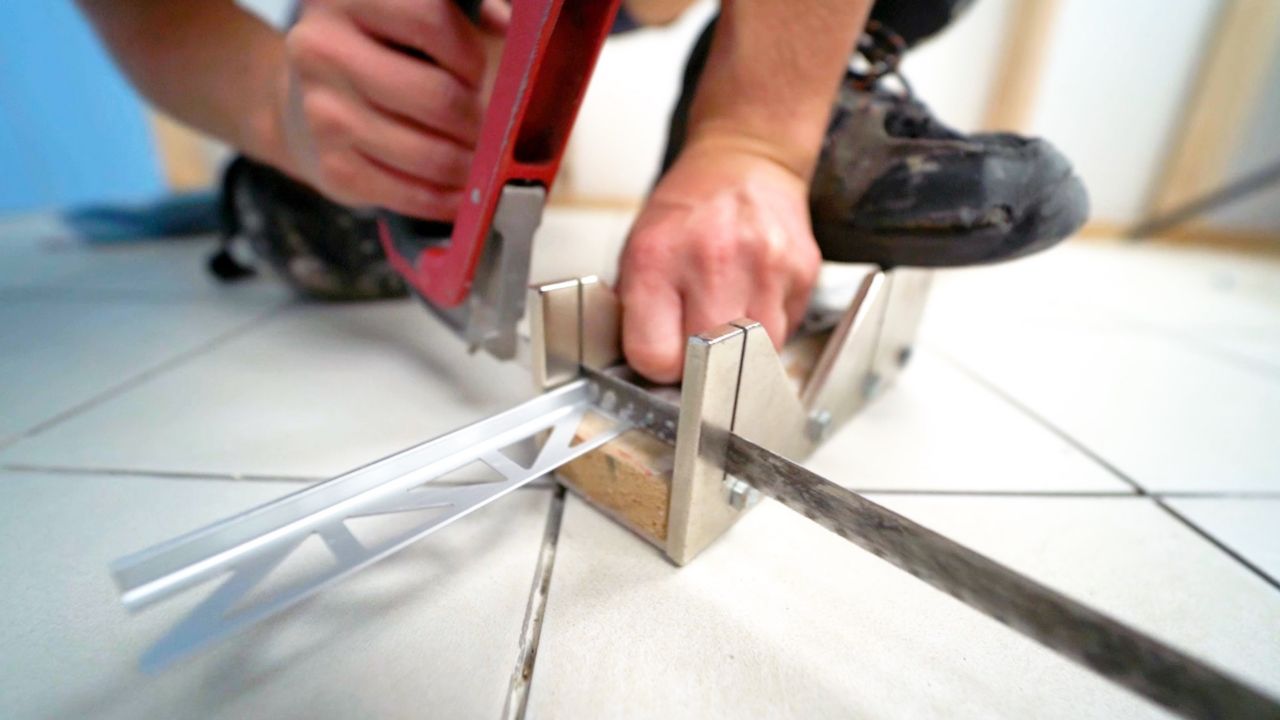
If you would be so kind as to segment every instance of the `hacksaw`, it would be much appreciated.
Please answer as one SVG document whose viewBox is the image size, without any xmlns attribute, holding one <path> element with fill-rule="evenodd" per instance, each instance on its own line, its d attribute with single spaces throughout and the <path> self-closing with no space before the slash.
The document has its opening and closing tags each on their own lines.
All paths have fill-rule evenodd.
<svg viewBox="0 0 1280 720">
<path fill-rule="evenodd" d="M 380 238 L 392 262 L 422 299 L 471 345 L 500 358 L 525 360 L 541 393 L 526 403 L 242 514 L 119 560 L 111 566 L 125 606 L 133 612 L 218 579 L 217 587 L 143 656 L 142 667 L 155 671 L 265 619 L 540 477 L 556 472 L 632 432 L 643 432 L 670 451 L 671 468 L 660 497 L 662 525 L 655 528 L 632 522 L 610 498 L 628 490 L 560 476 L 576 492 L 654 545 L 677 565 L 690 562 L 766 495 L 876 555 L 1125 688 L 1187 718 L 1280 718 L 1280 704 L 1244 682 L 982 556 L 799 465 L 833 431 L 871 402 L 908 362 L 930 282 L 927 270 L 871 269 L 832 292 L 818 294 L 798 343 L 817 350 L 800 373 L 789 371 L 760 324 L 744 318 L 689 338 L 680 387 L 656 387 L 642 381 L 621 361 L 618 300 L 593 276 L 528 287 L 532 240 L 588 80 L 621 0 L 517 0 L 462 208 L 452 227 L 384 215 Z M 321 539 L 333 559 L 266 598 L 253 594 L 276 569 L 313 535 Z M 348 525 L 354 519 L 393 516 L 413 510 L 432 510 L 435 514 L 376 542 L 359 540 Z M 466 485 L 433 482 L 476 461 L 488 466 L 498 479 Z M 479 3 L 462 2 L 473 17 Z"/>
</svg>

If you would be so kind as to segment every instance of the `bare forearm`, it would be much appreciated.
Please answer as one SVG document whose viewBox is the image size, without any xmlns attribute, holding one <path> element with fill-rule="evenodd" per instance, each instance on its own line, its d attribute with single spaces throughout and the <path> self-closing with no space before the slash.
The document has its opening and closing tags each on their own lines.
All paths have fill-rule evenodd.
<svg viewBox="0 0 1280 720">
<path fill-rule="evenodd" d="M 285 48 L 282 34 L 228 0 L 78 0 L 81 7 L 97 29 L 123 70 L 150 101 L 177 119 L 222 140 L 259 159 L 289 169 L 282 134 L 279 109 L 285 73 Z"/>
<path fill-rule="evenodd" d="M 735 144 L 766 154 L 806 179 L 812 171 L 829 118 L 834 96 L 870 7 L 870 0 L 723 0 L 721 16 L 691 114 L 690 148 L 705 144 Z"/>
</svg>

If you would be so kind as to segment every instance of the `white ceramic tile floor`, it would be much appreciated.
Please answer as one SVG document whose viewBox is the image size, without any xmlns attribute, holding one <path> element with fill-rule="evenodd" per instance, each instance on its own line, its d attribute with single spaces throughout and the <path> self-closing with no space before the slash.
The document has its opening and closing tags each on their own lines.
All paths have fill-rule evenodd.
<svg viewBox="0 0 1280 720">
<path fill-rule="evenodd" d="M 1251 498 L 1229 497 L 1172 497 L 1164 500 L 1172 509 L 1206 533 L 1246 559 L 1280 586 L 1280 497 L 1257 497 Z"/>
<path fill-rule="evenodd" d="M 255 476 L 319 478 L 335 475 L 516 404 L 534 392 L 527 372 L 513 363 L 501 363 L 484 354 L 468 355 L 464 345 L 411 300 L 346 305 L 296 304 L 255 328 L 124 394 L 99 404 L 0 453 L 0 464 Z"/>
<path fill-rule="evenodd" d="M 195 591 L 131 616 L 120 605 L 106 565 L 120 556 L 297 489 L 295 484 L 283 483 L 0 474 L 0 577 L 6 578 L 0 634 L 0 718 L 325 718 L 498 717 L 506 700 L 509 681 L 519 654 L 518 642 L 552 491 L 524 490 L 402 552 L 284 614 L 158 675 L 144 675 L 135 668 L 139 656 L 198 600 Z"/>
<path fill-rule="evenodd" d="M 1198 249 L 1098 241 L 1075 241 L 1015 263 L 950 271 L 938 274 L 930 310 L 934 320 L 948 318 L 962 332 L 975 325 L 988 325 L 1014 319 L 1059 320 L 1070 319 L 1095 325 L 1122 322 L 1192 331 L 1216 327 L 1280 330 L 1280 259 Z"/>
<path fill-rule="evenodd" d="M 562 526 L 529 707 L 535 717 L 1010 717 L 1165 717 L 1163 711 L 1123 692 L 773 502 L 759 506 L 693 564 L 676 569 L 639 540 L 578 501 L 570 501 Z M 888 506 L 1275 692 L 1280 691 L 1280 645 L 1266 628 L 1280 628 L 1280 594 L 1144 498 L 924 497 L 877 497 Z"/>
<path fill-rule="evenodd" d="M 0 549 L 0 570 L 11 583 L 0 628 L 0 716 L 494 716 L 504 704 L 548 507 L 546 490 L 520 492 L 292 612 L 156 678 L 139 676 L 131 663 L 189 600 L 129 618 L 119 606 L 105 568 L 110 559 L 296 488 L 268 478 L 323 478 L 506 407 L 531 393 L 526 371 L 467 353 L 413 302 L 276 307 L 289 295 L 267 275 L 245 286 L 220 287 L 201 274 L 207 243 L 126 245 L 99 251 L 40 241 L 58 230 L 31 218 L 0 228 L 0 435 L 59 417 L 0 450 Z M 1274 507 L 1280 484 L 1270 429 L 1280 423 L 1277 263 L 1201 251 L 1085 244 L 1005 266 L 940 274 L 917 361 L 896 387 L 813 458 L 813 467 L 852 487 L 887 490 L 884 503 L 1276 692 L 1280 689 L 1280 592 L 1223 549 L 1128 486 L 1112 467 L 1152 491 L 1251 491 L 1268 497 L 1165 499 L 1198 528 L 1260 568 L 1275 568 Z M 559 540 L 529 708 L 531 716 L 1158 717 L 1161 713 L 770 502 L 758 507 L 702 558 L 682 570 L 572 498 Z M 610 277 L 629 214 L 552 209 L 547 213 L 534 257 L 536 279 L 590 272 Z M 194 475 L 251 477 L 255 482 L 189 479 Z M 268 317 L 215 343 L 214 338 L 262 315 Z"/>
<path fill-rule="evenodd" d="M 0 222 L 0 297 L 56 299 L 75 298 L 103 300 L 130 299 L 172 302 L 192 299 L 214 301 L 224 304 L 268 304 L 283 301 L 289 297 L 287 289 L 272 277 L 268 268 L 261 267 L 258 276 L 231 283 L 218 282 L 206 269 L 208 257 L 218 246 L 213 237 L 196 237 L 129 243 L 86 244 L 53 221 L 40 222 L 36 216 L 23 221 Z"/>
<path fill-rule="evenodd" d="M 1130 493 L 1132 488 L 1072 445 L 1044 427 L 1028 421 L 1022 412 L 927 349 L 914 355 L 911 366 L 885 394 L 835 434 L 810 458 L 808 465 L 817 472 L 858 490 L 989 492 Z"/>
<path fill-rule="evenodd" d="M 112 390 L 202 346 L 261 320 L 273 308 L 219 303 L 160 304 L 147 302 L 100 302 L 66 299 L 8 299 L 0 299 L 0 410 L 0 448 L 19 435 L 103 393 Z"/>
<path fill-rule="evenodd" d="M 1263 373 L 1162 332 L 1114 329 L 1096 330 L 1026 323 L 1004 325 L 1001 330 L 1018 338 L 1009 343 L 998 330 L 973 330 L 964 343 L 942 345 L 943 351 L 1033 412 L 1096 453 L 1141 486 L 1152 492 L 1195 491 L 1280 491 L 1280 453 L 1275 450 L 1275 429 L 1280 422 L 1280 374 Z"/>
</svg>

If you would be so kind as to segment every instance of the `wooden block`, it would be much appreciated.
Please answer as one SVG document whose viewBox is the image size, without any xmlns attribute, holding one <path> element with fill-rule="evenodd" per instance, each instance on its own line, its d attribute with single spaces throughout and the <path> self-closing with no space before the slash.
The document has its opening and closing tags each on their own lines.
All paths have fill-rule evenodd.
<svg viewBox="0 0 1280 720">
<path fill-rule="evenodd" d="M 626 527 L 660 548 L 665 548 L 672 471 L 674 464 L 674 448 L 643 431 L 631 430 L 603 446 L 560 468 L 558 475 L 567 487 Z M 590 437 L 606 425 L 606 421 L 588 413 L 577 433 L 579 438 Z"/>
<path fill-rule="evenodd" d="M 675 457 L 674 447 L 641 430 L 632 430 L 560 468 L 557 474 L 562 483 L 589 503 L 660 549 L 666 551 L 672 475 Z M 822 335 L 793 339 L 783 351 L 783 362 L 788 375 L 799 390 L 812 368 L 828 336 Z M 575 435 L 580 439 L 588 438 L 608 426 L 608 421 L 588 413 Z"/>
</svg>

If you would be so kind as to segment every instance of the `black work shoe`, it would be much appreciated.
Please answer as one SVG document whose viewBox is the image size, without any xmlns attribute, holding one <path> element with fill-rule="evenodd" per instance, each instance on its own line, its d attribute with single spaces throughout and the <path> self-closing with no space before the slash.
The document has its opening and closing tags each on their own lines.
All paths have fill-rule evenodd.
<svg viewBox="0 0 1280 720">
<path fill-rule="evenodd" d="M 1005 133 L 964 135 L 936 121 L 926 106 L 914 98 L 904 80 L 902 92 L 892 92 L 881 79 L 894 74 L 905 43 L 872 20 L 858 45 L 864 63 L 859 71 L 850 71 L 843 82 L 811 184 L 810 207 L 814 232 L 825 260 L 868 263 L 884 266 L 948 267 L 1009 260 L 1042 250 L 1067 237 L 1082 225 L 1088 212 L 1087 194 L 1068 161 L 1047 142 Z M 673 119 L 665 163 L 672 163 L 684 138 L 688 111 L 709 43 L 710 27 L 690 57 L 682 96 Z"/>
<path fill-rule="evenodd" d="M 848 73 L 840 91 L 811 186 L 810 207 L 815 235 L 825 259 L 848 262 L 868 262 L 887 266 L 945 267 L 1002 261 L 1041 251 L 1072 234 L 1087 218 L 1088 201 L 1085 189 L 1066 158 L 1044 140 L 1005 133 L 962 134 L 938 122 L 903 82 L 903 92 L 891 92 L 880 79 L 895 71 L 902 46 L 886 31 L 871 24 L 859 47 L 869 66 L 864 71 Z"/>
<path fill-rule="evenodd" d="M 270 167 L 241 156 L 228 167 L 223 180 L 223 234 L 227 242 L 236 235 L 246 236 L 256 255 L 266 262 L 303 297 L 327 300 L 365 300 L 404 297 L 407 293 L 405 281 L 392 269 L 378 240 L 376 221 L 330 201 L 303 184 Z M 210 260 L 210 269 L 220 277 L 231 280 L 245 273 L 225 249 Z"/>
</svg>

